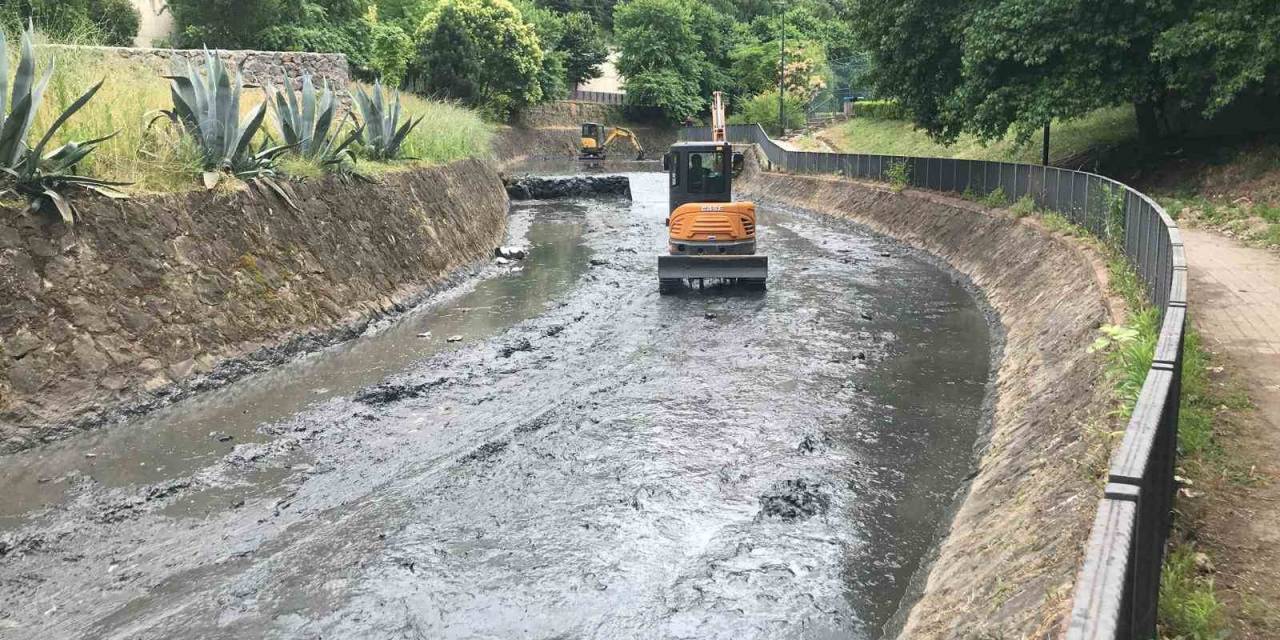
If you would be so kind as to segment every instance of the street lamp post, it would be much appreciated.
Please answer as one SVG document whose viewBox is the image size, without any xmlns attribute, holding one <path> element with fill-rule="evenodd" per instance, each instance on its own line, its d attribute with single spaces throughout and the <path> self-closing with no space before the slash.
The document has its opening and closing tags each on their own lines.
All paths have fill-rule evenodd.
<svg viewBox="0 0 1280 640">
<path fill-rule="evenodd" d="M 778 107 L 779 109 L 779 128 L 782 136 L 786 135 L 785 118 L 785 89 L 786 71 L 785 67 L 786 63 L 785 34 L 786 34 L 785 23 L 785 13 L 780 13 L 781 25 L 780 70 L 778 91 L 779 91 Z"/>
</svg>

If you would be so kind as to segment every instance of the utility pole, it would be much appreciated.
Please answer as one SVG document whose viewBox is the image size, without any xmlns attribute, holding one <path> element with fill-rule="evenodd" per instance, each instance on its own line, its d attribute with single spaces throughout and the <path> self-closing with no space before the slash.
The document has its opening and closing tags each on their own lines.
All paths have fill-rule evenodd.
<svg viewBox="0 0 1280 640">
<path fill-rule="evenodd" d="M 1042 157 L 1042 166 L 1048 166 L 1049 162 L 1050 130 L 1050 123 L 1045 123 L 1043 130 Z"/>
<path fill-rule="evenodd" d="M 779 111 L 779 126 L 781 135 L 785 136 L 786 132 L 785 105 L 786 55 L 785 43 L 786 44 L 785 12 L 779 13 L 781 24 L 780 68 L 779 84 L 779 97 L 778 101 Z"/>
</svg>

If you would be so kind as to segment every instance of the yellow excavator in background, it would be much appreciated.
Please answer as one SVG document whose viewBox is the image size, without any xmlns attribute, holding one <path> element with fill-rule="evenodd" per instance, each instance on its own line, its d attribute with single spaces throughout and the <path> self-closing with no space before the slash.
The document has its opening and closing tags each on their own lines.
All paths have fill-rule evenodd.
<svg viewBox="0 0 1280 640">
<path fill-rule="evenodd" d="M 743 161 L 726 138 L 725 110 L 720 92 L 714 92 L 712 106 L 712 142 L 677 142 L 664 157 L 664 167 L 669 173 L 668 255 L 657 256 L 660 293 L 676 292 L 685 281 L 695 281 L 700 285 L 708 279 L 729 281 L 760 290 L 765 289 L 768 267 L 768 257 L 756 253 L 756 208 L 753 202 L 734 202 L 732 188 L 733 179 L 741 170 Z"/>
<path fill-rule="evenodd" d="M 630 130 L 622 127 L 606 127 L 598 123 L 590 122 L 583 124 L 581 128 L 580 160 L 605 160 L 607 149 L 616 141 L 620 139 L 628 141 L 634 148 L 636 152 L 636 160 L 645 160 L 645 152 L 636 134 Z"/>
</svg>

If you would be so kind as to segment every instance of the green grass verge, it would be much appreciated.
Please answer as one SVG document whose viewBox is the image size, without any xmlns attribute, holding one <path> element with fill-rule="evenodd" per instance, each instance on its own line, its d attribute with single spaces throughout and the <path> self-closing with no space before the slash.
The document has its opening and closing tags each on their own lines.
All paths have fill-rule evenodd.
<svg viewBox="0 0 1280 640">
<path fill-rule="evenodd" d="M 856 118 L 823 131 L 822 137 L 842 152 L 972 159 L 1039 163 L 1041 150 L 1039 137 L 1019 146 L 1011 137 L 986 144 L 971 136 L 963 136 L 950 146 L 941 145 L 907 121 L 864 118 Z M 1051 130 L 1050 159 L 1052 163 L 1059 163 L 1078 156 L 1096 147 L 1117 144 L 1136 138 L 1136 127 L 1131 107 L 1116 107 L 1096 111 L 1075 120 L 1055 123 Z M 812 149 L 822 146 L 808 136 L 796 142 L 801 148 Z"/>
<path fill-rule="evenodd" d="M 1230 231 L 1231 235 L 1255 246 L 1280 247 L 1280 202 L 1262 202 L 1256 203 L 1245 200 L 1229 201 L 1197 194 L 1161 197 L 1161 203 L 1172 217 L 1182 222 Z"/>
<path fill-rule="evenodd" d="M 92 139 L 116 132 L 116 136 L 101 145 L 78 169 L 83 174 L 132 184 L 122 190 L 131 194 L 180 191 L 200 188 L 200 160 L 197 148 L 175 127 L 155 118 L 161 110 L 172 108 L 168 81 L 160 75 L 168 70 L 154 68 L 91 49 L 59 47 L 39 47 L 37 53 L 41 70 L 56 57 L 57 67 L 32 130 L 35 136 L 42 135 L 55 118 L 87 88 L 101 79 L 107 80 L 96 96 L 61 128 L 53 143 Z M 407 160 L 388 163 L 359 162 L 356 170 L 371 175 L 489 155 L 495 129 L 476 112 L 452 103 L 429 100 L 410 94 L 403 95 L 404 117 L 424 116 L 422 123 L 409 135 L 404 145 Z M 314 178 L 323 170 L 313 162 L 288 157 L 280 167 L 290 177 Z M 266 98 L 262 89 L 245 89 L 242 98 L 242 111 L 246 114 Z M 272 115 L 268 116 L 258 140 L 269 134 L 280 140 Z"/>
</svg>

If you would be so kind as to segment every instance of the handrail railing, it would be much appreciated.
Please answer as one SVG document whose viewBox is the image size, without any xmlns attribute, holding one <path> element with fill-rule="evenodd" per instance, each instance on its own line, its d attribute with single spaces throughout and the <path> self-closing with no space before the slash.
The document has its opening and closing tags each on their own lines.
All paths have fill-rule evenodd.
<svg viewBox="0 0 1280 640">
<path fill-rule="evenodd" d="M 1175 488 L 1174 474 L 1186 314 L 1187 272 L 1183 243 L 1176 224 L 1152 198 L 1113 179 L 1086 172 L 1028 164 L 955 159 L 795 151 L 781 147 L 758 125 L 730 125 L 729 142 L 757 144 L 773 169 L 794 173 L 826 174 L 881 181 L 905 178 L 910 186 L 987 197 L 999 194 L 1008 204 L 1030 196 L 1040 208 L 1056 212 L 1123 252 L 1146 286 L 1146 297 L 1163 319 L 1153 361 L 1121 443 L 1111 457 L 1108 480 L 1096 514 L 1077 583 L 1067 638 L 1074 640 L 1124 640 L 1155 637 L 1160 574 Z M 681 131 L 682 140 L 711 140 L 709 127 L 688 127 Z"/>
<path fill-rule="evenodd" d="M 568 99 L 572 101 L 588 102 L 612 105 L 622 105 L 626 104 L 626 94 L 618 92 L 608 92 L 572 89 Z"/>
</svg>

